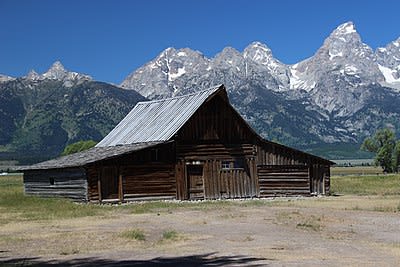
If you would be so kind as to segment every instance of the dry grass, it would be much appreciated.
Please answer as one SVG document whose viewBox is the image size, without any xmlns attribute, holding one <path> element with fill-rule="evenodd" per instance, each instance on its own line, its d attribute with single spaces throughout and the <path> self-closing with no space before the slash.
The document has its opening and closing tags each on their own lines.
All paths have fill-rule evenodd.
<svg viewBox="0 0 400 267">
<path fill-rule="evenodd" d="M 344 176 L 333 176 L 331 179 L 331 193 L 334 194 L 357 195 L 400 195 L 400 175 L 390 174 L 392 175 L 378 175 L 358 176 L 354 175 Z"/>
<path fill-rule="evenodd" d="M 331 167 L 331 175 L 336 176 L 356 175 L 360 176 L 363 175 L 379 175 L 383 174 L 383 171 L 381 167 L 371 166 L 356 166 L 352 167 Z"/>
</svg>

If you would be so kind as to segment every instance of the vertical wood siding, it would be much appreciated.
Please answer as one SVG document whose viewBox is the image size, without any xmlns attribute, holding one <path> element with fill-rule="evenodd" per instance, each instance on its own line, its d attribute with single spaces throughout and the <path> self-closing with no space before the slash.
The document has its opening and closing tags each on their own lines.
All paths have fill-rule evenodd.
<svg viewBox="0 0 400 267">
<path fill-rule="evenodd" d="M 89 201 L 98 202 L 101 198 L 101 193 L 99 192 L 100 178 L 100 169 L 98 168 L 91 167 L 87 168 L 88 190 L 88 199 Z"/>
<path fill-rule="evenodd" d="M 105 200 L 110 197 L 123 201 L 149 199 L 169 199 L 176 198 L 177 193 L 177 189 L 175 177 L 174 152 L 174 148 L 172 144 L 168 144 L 152 148 L 121 156 L 115 159 L 98 162 L 88 167 L 89 201 L 96 201 Z M 114 187 L 118 189 L 118 194 L 103 197 L 100 193 L 108 191 L 100 188 L 111 184 L 103 179 L 111 179 L 119 184 Z M 103 177 L 106 169 L 114 169 L 114 177 Z"/>
<path fill-rule="evenodd" d="M 203 172 L 203 198 L 208 199 L 233 198 L 255 197 L 258 193 L 258 182 L 256 174 L 255 159 L 256 153 L 253 143 L 255 140 L 254 132 L 249 128 L 227 102 L 222 97 L 216 96 L 204 105 L 196 112 L 179 132 L 177 136 L 176 153 L 177 160 L 176 171 L 176 179 L 178 187 L 177 194 L 177 199 L 190 199 L 190 174 L 188 172 L 193 164 L 201 164 Z M 222 162 L 230 162 L 232 166 L 228 168 L 222 168 Z M 241 162 L 241 166 L 234 166 L 236 162 Z"/>
</svg>

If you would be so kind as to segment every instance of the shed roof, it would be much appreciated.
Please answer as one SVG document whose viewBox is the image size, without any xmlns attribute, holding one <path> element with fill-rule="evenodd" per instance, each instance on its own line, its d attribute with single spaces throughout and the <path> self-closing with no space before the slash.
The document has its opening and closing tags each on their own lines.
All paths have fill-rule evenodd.
<svg viewBox="0 0 400 267">
<path fill-rule="evenodd" d="M 54 159 L 42 162 L 29 166 L 22 166 L 15 169 L 20 171 L 27 170 L 54 169 L 63 168 L 68 168 L 84 166 L 88 164 L 93 163 L 97 161 L 108 159 L 125 154 L 136 151 L 155 146 L 166 142 L 150 142 L 146 143 L 142 143 L 132 144 L 120 146 L 96 147 L 80 152 L 64 156 Z"/>
<path fill-rule="evenodd" d="M 219 85 L 208 89 L 187 95 L 153 101 L 139 102 L 119 124 L 102 140 L 95 147 L 101 147 L 130 144 L 144 142 L 165 141 L 170 140 L 200 107 L 206 101 L 219 92 L 226 92 L 223 85 Z"/>
</svg>

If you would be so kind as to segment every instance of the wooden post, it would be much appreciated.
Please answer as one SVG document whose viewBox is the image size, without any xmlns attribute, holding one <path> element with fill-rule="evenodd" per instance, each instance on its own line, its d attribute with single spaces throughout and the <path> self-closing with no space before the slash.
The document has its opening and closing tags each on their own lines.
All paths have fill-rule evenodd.
<svg viewBox="0 0 400 267">
<path fill-rule="evenodd" d="M 121 173 L 119 171 L 119 191 L 118 189 L 119 193 L 119 200 L 122 202 L 124 200 L 123 189 L 123 178 Z"/>
<path fill-rule="evenodd" d="M 97 185 L 98 183 L 98 188 L 99 202 L 103 201 L 102 200 L 101 185 L 101 173 L 102 169 L 100 168 L 99 167 L 98 174 L 98 178 Z"/>
</svg>

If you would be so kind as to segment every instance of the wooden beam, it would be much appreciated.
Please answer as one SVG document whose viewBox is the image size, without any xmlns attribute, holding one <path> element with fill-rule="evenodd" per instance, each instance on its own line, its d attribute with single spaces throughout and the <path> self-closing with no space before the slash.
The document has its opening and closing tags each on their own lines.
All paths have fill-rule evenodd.
<svg viewBox="0 0 400 267">
<path fill-rule="evenodd" d="M 121 173 L 119 171 L 118 181 L 119 189 L 118 191 L 119 195 L 119 199 L 121 202 L 124 201 L 123 186 L 123 178 Z"/>
<path fill-rule="evenodd" d="M 99 202 L 103 201 L 102 200 L 101 185 L 101 175 L 102 169 L 100 168 L 99 167 L 97 180 L 98 186 L 98 190 Z"/>
</svg>

